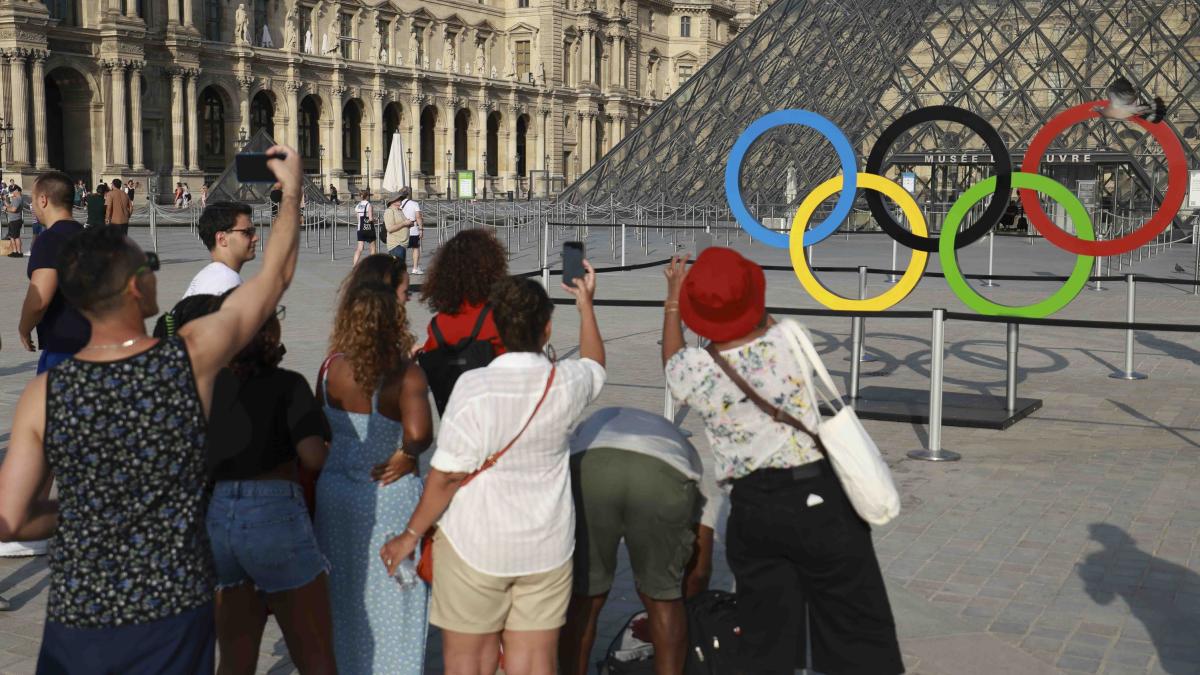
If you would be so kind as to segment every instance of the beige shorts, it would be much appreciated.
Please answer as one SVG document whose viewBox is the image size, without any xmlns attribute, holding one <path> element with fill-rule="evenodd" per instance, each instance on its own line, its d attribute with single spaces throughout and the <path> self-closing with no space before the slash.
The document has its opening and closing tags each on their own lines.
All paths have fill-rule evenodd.
<svg viewBox="0 0 1200 675">
<path fill-rule="evenodd" d="M 529 631 L 556 630 L 564 625 L 572 587 L 572 560 L 548 572 L 516 577 L 496 577 L 479 572 L 464 562 L 441 532 L 435 535 L 433 548 L 435 564 L 430 615 L 430 623 L 444 630 L 468 634 L 489 634 L 503 631 Z"/>
</svg>

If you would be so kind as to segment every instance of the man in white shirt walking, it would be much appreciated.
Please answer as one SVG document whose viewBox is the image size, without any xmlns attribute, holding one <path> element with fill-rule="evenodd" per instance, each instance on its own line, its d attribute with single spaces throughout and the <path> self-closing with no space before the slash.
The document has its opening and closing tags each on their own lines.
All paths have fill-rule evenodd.
<svg viewBox="0 0 1200 675">
<path fill-rule="evenodd" d="M 199 219 L 198 228 L 200 237 L 209 250 L 212 262 L 201 270 L 193 279 L 183 297 L 201 294 L 219 295 L 242 284 L 240 271 L 245 263 L 255 258 L 255 247 L 258 241 L 255 227 L 251 221 L 252 210 L 249 205 L 238 202 L 217 202 L 206 207 Z"/>
</svg>

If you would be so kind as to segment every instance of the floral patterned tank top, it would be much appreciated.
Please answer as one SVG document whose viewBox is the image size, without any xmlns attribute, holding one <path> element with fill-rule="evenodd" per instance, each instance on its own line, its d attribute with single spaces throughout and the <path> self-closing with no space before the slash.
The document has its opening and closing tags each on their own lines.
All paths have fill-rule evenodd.
<svg viewBox="0 0 1200 675">
<path fill-rule="evenodd" d="M 48 371 L 45 446 L 46 457 L 59 483 L 60 517 L 49 560 L 51 581 L 47 612 L 48 621 L 80 628 L 111 627 L 159 620 L 202 605 L 213 598 L 214 571 L 204 522 L 208 501 L 204 448 L 207 426 L 184 341 L 173 337 L 124 360 L 100 363 L 71 359 Z"/>
</svg>

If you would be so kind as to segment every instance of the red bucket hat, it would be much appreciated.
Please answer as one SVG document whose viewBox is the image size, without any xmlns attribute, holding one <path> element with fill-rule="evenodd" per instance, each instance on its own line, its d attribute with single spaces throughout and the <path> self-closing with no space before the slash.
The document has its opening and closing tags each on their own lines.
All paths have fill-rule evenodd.
<svg viewBox="0 0 1200 675">
<path fill-rule="evenodd" d="M 709 247 L 696 259 L 683 283 L 680 296 L 680 313 L 685 324 L 696 333 L 715 342 L 725 342 L 744 336 L 758 326 L 765 312 L 765 277 L 761 267 L 730 248 Z"/>
</svg>

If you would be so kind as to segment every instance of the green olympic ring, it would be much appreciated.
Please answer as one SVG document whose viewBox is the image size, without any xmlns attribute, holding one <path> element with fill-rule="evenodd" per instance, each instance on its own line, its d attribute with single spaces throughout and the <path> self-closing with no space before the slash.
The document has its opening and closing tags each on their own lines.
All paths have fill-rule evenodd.
<svg viewBox="0 0 1200 675">
<path fill-rule="evenodd" d="M 1095 257 L 1079 254 L 1074 269 L 1068 279 L 1060 289 L 1048 298 L 1034 304 L 1022 306 L 1011 306 L 995 303 L 985 298 L 970 287 L 959 268 L 954 244 L 959 225 L 974 205 L 996 190 L 997 178 L 992 176 L 976 184 L 961 195 L 947 214 L 938 242 L 939 257 L 947 285 L 966 306 L 983 315 L 1008 316 L 1027 318 L 1042 318 L 1057 312 L 1071 302 L 1087 284 Z M 1085 241 L 1095 241 L 1094 228 L 1086 209 L 1076 196 L 1065 186 L 1051 178 L 1036 174 L 1012 172 L 1012 187 L 1032 189 L 1048 196 L 1063 206 L 1076 227 L 1079 238 Z"/>
</svg>

